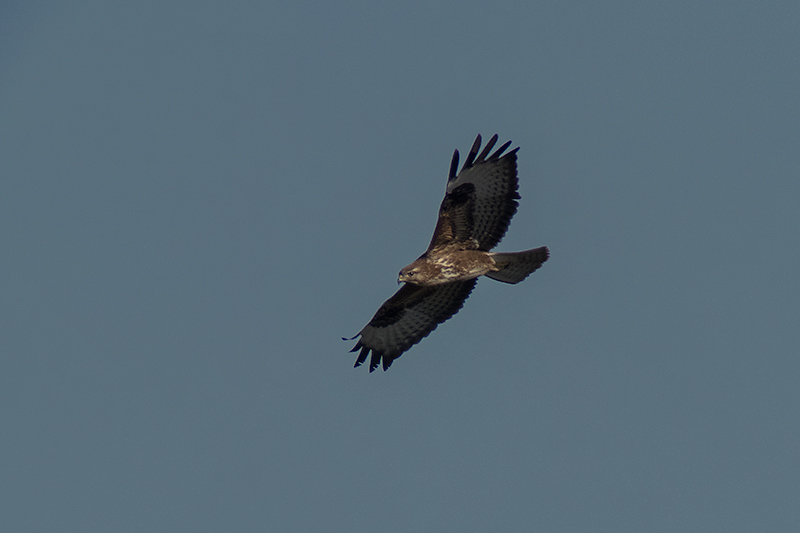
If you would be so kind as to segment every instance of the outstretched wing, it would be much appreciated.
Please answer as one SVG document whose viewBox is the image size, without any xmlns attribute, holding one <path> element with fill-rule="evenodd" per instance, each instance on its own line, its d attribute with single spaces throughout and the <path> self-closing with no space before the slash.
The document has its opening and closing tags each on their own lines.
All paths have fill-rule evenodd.
<svg viewBox="0 0 800 533">
<path fill-rule="evenodd" d="M 455 150 L 451 164 L 445 197 L 440 207 L 436 228 L 428 250 L 455 241 L 480 250 L 488 251 L 498 244 L 506 232 L 511 219 L 516 212 L 519 198 L 516 159 L 517 147 L 508 153 L 502 154 L 511 145 L 510 140 L 488 156 L 498 139 L 495 134 L 479 154 L 482 138 L 478 135 L 468 155 L 460 172 L 456 175 L 459 159 L 459 151 Z"/>
<path fill-rule="evenodd" d="M 460 309 L 476 284 L 476 278 L 471 280 L 448 283 L 430 286 L 419 286 L 407 283 L 382 305 L 371 320 L 359 333 L 361 337 L 351 352 L 361 350 L 355 363 L 355 367 L 361 366 L 372 351 L 369 365 L 371 373 L 382 363 L 383 369 L 387 370 L 395 359 L 434 330 L 438 325 L 451 317 Z"/>
</svg>

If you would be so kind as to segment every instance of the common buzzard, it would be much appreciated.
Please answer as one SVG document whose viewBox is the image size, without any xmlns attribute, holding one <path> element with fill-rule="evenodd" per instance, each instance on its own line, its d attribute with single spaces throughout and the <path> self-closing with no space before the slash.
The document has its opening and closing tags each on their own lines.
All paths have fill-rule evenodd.
<svg viewBox="0 0 800 533">
<path fill-rule="evenodd" d="M 549 257 L 548 247 L 542 247 L 515 253 L 497 253 L 489 251 L 502 239 L 517 208 L 519 198 L 516 159 L 517 148 L 503 154 L 512 142 L 507 142 L 489 156 L 498 138 L 495 134 L 478 155 L 482 138 L 478 135 L 460 172 L 456 175 L 459 158 L 458 149 L 453 155 L 444 199 L 440 207 L 438 219 L 430 245 L 424 254 L 399 272 L 398 281 L 406 283 L 381 306 L 371 320 L 354 338 L 361 336 L 351 353 L 360 350 L 354 367 L 360 366 L 372 351 L 369 366 L 371 373 L 381 364 L 385 370 L 407 350 L 460 310 L 481 275 L 500 281 L 513 284 L 520 282 L 544 263 Z"/>
</svg>

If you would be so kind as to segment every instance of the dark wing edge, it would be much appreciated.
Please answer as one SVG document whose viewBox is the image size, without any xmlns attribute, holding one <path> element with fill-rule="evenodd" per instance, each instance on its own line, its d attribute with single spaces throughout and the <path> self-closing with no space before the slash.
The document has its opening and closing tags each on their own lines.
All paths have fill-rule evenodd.
<svg viewBox="0 0 800 533">
<path fill-rule="evenodd" d="M 519 149 L 519 147 L 505 154 L 502 153 L 513 143 L 510 140 L 503 144 L 493 153 L 487 158 L 487 156 L 498 140 L 498 135 L 494 134 L 489 140 L 479 155 L 477 155 L 483 138 L 478 134 L 463 165 L 459 174 L 472 167 L 485 162 L 491 162 L 516 153 Z M 448 181 L 453 181 L 456 177 L 455 170 L 458 162 L 457 151 L 451 164 L 451 169 Z"/>
<path fill-rule="evenodd" d="M 367 325 L 355 337 L 362 336 L 350 352 L 360 351 L 353 367 L 357 367 L 365 362 L 370 353 L 369 371 L 373 372 L 377 367 L 382 365 L 384 372 L 390 367 L 393 361 L 432 332 L 441 323 L 449 319 L 460 310 L 476 284 L 476 279 L 423 287 L 407 283 L 381 306 Z"/>
</svg>

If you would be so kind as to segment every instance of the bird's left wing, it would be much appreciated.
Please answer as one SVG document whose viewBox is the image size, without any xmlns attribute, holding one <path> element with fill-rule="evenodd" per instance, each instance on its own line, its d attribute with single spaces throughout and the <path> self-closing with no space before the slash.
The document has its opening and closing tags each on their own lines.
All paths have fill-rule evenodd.
<svg viewBox="0 0 800 533">
<path fill-rule="evenodd" d="M 458 312 L 476 284 L 476 279 L 429 286 L 419 286 L 407 283 L 382 305 L 367 325 L 356 335 L 361 337 L 351 352 L 360 351 L 354 367 L 359 366 L 366 361 L 367 356 L 372 352 L 369 365 L 371 373 L 382 363 L 383 369 L 387 370 L 395 359 L 434 330 L 437 326 Z"/>
<path fill-rule="evenodd" d="M 506 142 L 491 154 L 491 151 L 499 138 L 494 134 L 481 151 L 481 136 L 478 134 L 460 172 L 456 173 L 459 161 L 459 151 L 455 150 L 451 163 L 445 198 L 440 207 L 438 220 L 429 249 L 445 244 L 456 242 L 485 251 L 491 250 L 505 235 L 511 219 L 516 212 L 519 200 L 516 155 L 518 147 L 504 154 L 511 142 Z"/>
</svg>

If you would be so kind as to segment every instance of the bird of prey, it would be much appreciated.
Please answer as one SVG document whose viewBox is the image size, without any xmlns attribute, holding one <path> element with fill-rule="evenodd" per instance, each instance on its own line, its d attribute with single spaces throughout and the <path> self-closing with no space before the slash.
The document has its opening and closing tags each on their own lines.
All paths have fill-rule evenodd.
<svg viewBox="0 0 800 533">
<path fill-rule="evenodd" d="M 542 247 L 515 253 L 501 253 L 491 252 L 505 234 L 518 205 L 517 148 L 505 153 L 512 141 L 507 142 L 489 155 L 498 138 L 495 134 L 480 152 L 481 138 L 478 134 L 460 172 L 456 173 L 460 153 L 455 149 L 451 163 L 445 196 L 439 210 L 438 219 L 430 245 L 420 257 L 399 272 L 398 283 L 406 283 L 381 306 L 370 321 L 352 340 L 361 336 L 351 353 L 360 350 L 354 367 L 360 366 L 372 351 L 369 367 L 371 373 L 381 364 L 386 371 L 393 361 L 460 310 L 481 275 L 506 283 L 517 284 L 542 265 L 549 257 L 548 247 Z"/>
</svg>

